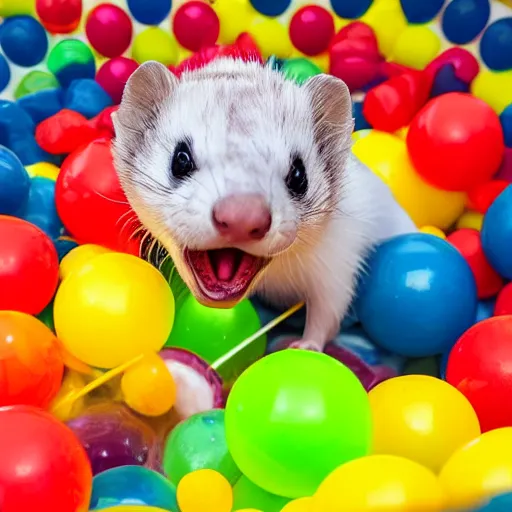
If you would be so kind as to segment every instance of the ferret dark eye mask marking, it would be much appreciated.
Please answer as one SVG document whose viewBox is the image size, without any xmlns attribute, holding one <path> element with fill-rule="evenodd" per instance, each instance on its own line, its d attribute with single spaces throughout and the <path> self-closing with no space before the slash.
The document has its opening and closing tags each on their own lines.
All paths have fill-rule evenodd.
<svg viewBox="0 0 512 512">
<path fill-rule="evenodd" d="M 191 175 L 197 168 L 193 159 L 190 148 L 188 143 L 184 141 L 180 141 L 176 146 L 171 161 L 171 171 L 174 178 L 181 179 L 185 178 Z"/>
</svg>

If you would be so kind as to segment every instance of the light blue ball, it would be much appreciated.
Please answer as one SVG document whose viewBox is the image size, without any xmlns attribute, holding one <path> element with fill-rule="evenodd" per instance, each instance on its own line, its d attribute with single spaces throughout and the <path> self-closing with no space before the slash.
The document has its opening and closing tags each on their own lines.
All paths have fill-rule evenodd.
<svg viewBox="0 0 512 512">
<path fill-rule="evenodd" d="M 28 198 L 30 186 L 30 177 L 16 154 L 6 147 L 0 145 L 0 215 L 17 215 L 24 206 Z"/>
<path fill-rule="evenodd" d="M 420 233 L 411 233 L 391 238 L 378 246 L 369 259 L 366 272 L 360 283 L 356 305 L 356 310 L 363 327 L 373 341 L 392 352 L 408 357 L 425 357 L 443 353 L 453 345 L 462 333 L 474 323 L 477 304 L 476 284 L 471 270 L 462 256 L 452 245 L 436 236 Z"/>
<path fill-rule="evenodd" d="M 503 277 L 507 279 L 512 279 L 512 186 L 508 186 L 495 200 L 489 208 L 484 218 L 481 234 L 482 244 L 483 249 L 486 256 L 493 268 Z"/>
<path fill-rule="evenodd" d="M 473 512 L 510 512 L 512 509 L 512 492 L 496 495 L 487 502 L 487 503 Z"/>
</svg>

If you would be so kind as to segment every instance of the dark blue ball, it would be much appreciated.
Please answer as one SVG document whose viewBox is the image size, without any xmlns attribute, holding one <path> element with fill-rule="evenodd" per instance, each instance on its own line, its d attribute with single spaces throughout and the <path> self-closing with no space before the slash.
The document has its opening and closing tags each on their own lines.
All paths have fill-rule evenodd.
<svg viewBox="0 0 512 512">
<path fill-rule="evenodd" d="M 512 148 L 512 103 L 504 109 L 500 115 L 500 120 L 504 136 L 505 146 Z"/>
<path fill-rule="evenodd" d="M 23 108 L 31 117 L 33 121 L 37 124 L 59 112 L 63 107 L 63 94 L 62 89 L 58 88 L 53 89 L 47 89 L 25 95 L 17 101 L 17 104 Z"/>
<path fill-rule="evenodd" d="M 0 146 L 0 214 L 5 215 L 17 215 L 24 207 L 29 196 L 30 184 L 30 178 L 26 170 L 16 155 L 10 150 L 4 146 Z"/>
<path fill-rule="evenodd" d="M 81 79 L 79 80 L 74 80 L 66 91 L 64 99 L 64 107 L 78 112 L 87 118 L 91 118 L 97 115 L 103 110 L 113 104 L 111 97 L 107 93 L 95 80 L 89 79 Z"/>
<path fill-rule="evenodd" d="M 491 498 L 488 502 L 477 509 L 473 512 L 510 512 L 512 509 L 512 492 L 502 494 L 498 495 Z"/>
<path fill-rule="evenodd" d="M 32 67 L 42 62 L 48 50 L 48 41 L 47 34 L 44 28 L 37 20 L 30 16 L 16 16 L 7 19 L 0 31 L 0 44 L 7 58 L 15 64 L 24 67 Z"/>
<path fill-rule="evenodd" d="M 59 262 L 73 249 L 79 245 L 76 241 L 63 236 L 53 240 L 53 242 L 58 254 Z"/>
<path fill-rule="evenodd" d="M 339 17 L 350 19 L 356 19 L 362 16 L 369 9 L 373 2 L 373 0 L 331 0 L 331 4 L 332 8 Z"/>
<path fill-rule="evenodd" d="M 490 17 L 490 5 L 489 0 L 452 0 L 445 9 L 442 19 L 442 29 L 447 39 L 454 44 L 467 44 L 476 38 L 484 29 Z"/>
<path fill-rule="evenodd" d="M 259 12 L 264 15 L 273 17 L 278 16 L 282 14 L 288 9 L 290 5 L 292 0 L 250 0 L 253 7 Z"/>
<path fill-rule="evenodd" d="M 400 0 L 401 2 L 402 9 L 409 23 L 426 23 L 434 19 L 441 9 L 445 1 L 446 0 Z"/>
<path fill-rule="evenodd" d="M 352 115 L 355 120 L 355 124 L 354 131 L 357 131 L 371 128 L 371 126 L 368 122 L 364 116 L 363 111 L 363 102 L 358 102 L 354 101 L 352 108 Z"/>
<path fill-rule="evenodd" d="M 140 23 L 148 25 L 159 25 L 167 17 L 170 12 L 172 3 L 171 0 L 127 0 L 127 4 L 131 14 L 132 14 L 133 18 Z"/>
<path fill-rule="evenodd" d="M 441 67 L 439 69 L 434 78 L 430 95 L 432 98 L 444 94 L 451 92 L 469 92 L 470 87 L 469 84 L 457 77 L 455 70 L 452 64 L 448 63 Z"/>
<path fill-rule="evenodd" d="M 9 65 L 7 61 L 4 56 L 0 53 L 0 92 L 1 92 L 7 87 L 9 83 L 11 78 L 11 74 Z"/>
<path fill-rule="evenodd" d="M 491 69 L 497 71 L 512 70 L 512 17 L 508 17 L 497 20 L 488 26 L 483 35 L 480 42 L 480 54 L 485 64 Z"/>
</svg>

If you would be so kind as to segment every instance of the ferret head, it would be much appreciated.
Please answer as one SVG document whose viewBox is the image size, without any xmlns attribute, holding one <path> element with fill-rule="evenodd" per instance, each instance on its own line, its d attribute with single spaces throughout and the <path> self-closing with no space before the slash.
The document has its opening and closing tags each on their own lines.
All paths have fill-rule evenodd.
<svg viewBox="0 0 512 512">
<path fill-rule="evenodd" d="M 299 85 L 285 78 L 280 72 L 257 63 L 231 59 L 220 59 L 201 69 L 185 73 L 178 79 L 164 66 L 156 62 L 148 62 L 140 66 L 127 83 L 119 110 L 114 117 L 116 136 L 113 147 L 116 167 L 127 198 L 143 224 L 166 248 L 185 282 L 200 302 L 211 306 L 230 307 L 250 292 L 268 265 L 286 251 L 306 250 L 332 216 L 342 193 L 343 174 L 350 147 L 350 137 L 353 126 L 349 91 L 342 81 L 327 75 L 318 75 Z"/>
</svg>

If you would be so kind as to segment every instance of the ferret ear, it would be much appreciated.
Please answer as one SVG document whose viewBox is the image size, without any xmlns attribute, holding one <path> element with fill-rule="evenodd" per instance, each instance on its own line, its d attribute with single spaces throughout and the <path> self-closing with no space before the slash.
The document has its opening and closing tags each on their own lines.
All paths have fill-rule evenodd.
<svg viewBox="0 0 512 512">
<path fill-rule="evenodd" d="M 303 86 L 308 92 L 311 99 L 314 119 L 315 131 L 315 137 L 320 148 L 325 148 L 326 145 L 334 144 L 342 149 L 346 149 L 350 144 L 350 139 L 354 125 L 352 114 L 352 102 L 349 90 L 346 84 L 341 80 L 331 75 L 323 74 L 319 74 L 314 76 L 305 82 Z"/>
<path fill-rule="evenodd" d="M 170 97 L 178 81 L 175 75 L 161 63 L 154 61 L 149 61 L 144 63 L 130 76 L 125 87 L 119 109 L 113 116 L 114 128 L 118 128 L 129 127 L 137 131 L 150 125 L 163 101 Z"/>
</svg>

